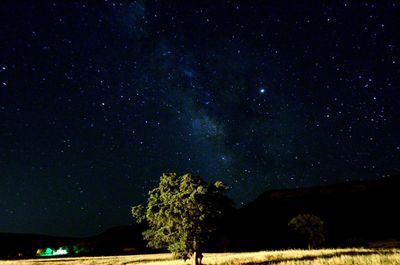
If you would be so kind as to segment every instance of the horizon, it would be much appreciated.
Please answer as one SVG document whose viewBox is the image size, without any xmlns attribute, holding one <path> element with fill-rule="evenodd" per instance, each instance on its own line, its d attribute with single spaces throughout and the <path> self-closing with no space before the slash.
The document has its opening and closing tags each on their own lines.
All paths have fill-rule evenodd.
<svg viewBox="0 0 400 265">
<path fill-rule="evenodd" d="M 250 201 L 246 204 L 239 206 L 234 206 L 235 210 L 245 209 L 247 206 L 253 204 L 260 198 L 267 193 L 291 191 L 296 191 L 307 190 L 315 188 L 316 189 L 320 188 L 341 187 L 344 185 L 367 183 L 379 182 L 390 179 L 399 178 L 400 175 L 393 175 L 383 179 L 373 180 L 354 180 L 338 183 L 327 184 L 319 186 L 310 186 L 302 187 L 287 189 L 276 189 L 266 190 L 258 195 L 254 200 Z M 28 233 L 20 232 L 6 232 L 0 231 L 0 234 L 11 234 L 33 236 L 45 236 L 54 237 L 77 238 L 81 238 L 83 239 L 92 237 L 97 236 L 112 230 L 116 228 L 133 226 L 137 226 L 139 224 L 133 223 L 129 224 L 121 224 L 109 227 L 105 227 L 103 230 L 96 234 L 81 236 L 73 236 L 54 234 L 42 234 L 34 233 L 26 232 Z"/>
<path fill-rule="evenodd" d="M 362 182 L 366 182 L 377 181 L 375 180 L 353 180 L 349 181 L 336 183 L 325 184 L 317 186 L 309 186 L 289 188 L 273 189 L 268 189 L 262 192 L 256 196 L 253 200 L 239 206 L 235 204 L 235 209 L 238 210 L 252 203 L 257 199 L 264 194 L 269 192 L 282 191 L 287 191 L 317 188 L 330 187 L 335 186 L 339 186 L 344 184 L 348 184 Z M 72 236 L 60 234 L 51 234 L 28 232 L 15 231 L 15 232 L 11 231 L 7 232 L 0 231 L 0 234 L 9 234 L 32 235 L 40 235 L 54 237 L 64 237 L 79 238 L 83 238 L 95 236 L 101 234 L 110 230 L 117 227 L 136 225 L 134 222 L 132 223 L 118 224 L 114 226 L 106 227 L 101 231 L 95 234 L 89 235 L 76 236 Z M 393 178 L 398 176 L 389 176 L 386 178 Z"/>
</svg>

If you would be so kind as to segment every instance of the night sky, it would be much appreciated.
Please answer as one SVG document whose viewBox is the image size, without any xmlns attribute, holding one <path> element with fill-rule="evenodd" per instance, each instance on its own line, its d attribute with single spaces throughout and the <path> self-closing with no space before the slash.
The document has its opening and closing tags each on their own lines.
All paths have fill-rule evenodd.
<svg viewBox="0 0 400 265">
<path fill-rule="evenodd" d="M 80 3 L 73 1 L 40 3 L 15 1 L 5 1 L 0 8 L 0 232 L 41 233 L 54 235 L 87 236 L 99 233 L 113 226 L 135 223 L 130 213 L 130 206 L 144 202 L 149 189 L 156 186 L 162 172 L 192 173 L 200 175 L 207 181 L 221 180 L 231 187 L 229 195 L 239 207 L 256 198 L 262 191 L 339 183 L 354 180 L 379 179 L 400 173 L 400 3 L 395 1 L 355 2 L 277 1 L 272 2 L 250 1 L 152 1 Z"/>
</svg>

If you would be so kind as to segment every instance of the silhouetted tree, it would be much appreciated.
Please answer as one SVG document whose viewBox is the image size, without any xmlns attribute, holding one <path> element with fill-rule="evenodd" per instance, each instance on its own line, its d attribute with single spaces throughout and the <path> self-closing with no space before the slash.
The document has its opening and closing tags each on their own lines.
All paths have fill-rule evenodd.
<svg viewBox="0 0 400 265">
<path fill-rule="evenodd" d="M 289 227 L 303 236 L 306 240 L 308 244 L 308 248 L 316 247 L 321 245 L 325 241 L 324 230 L 324 222 L 317 216 L 310 214 L 300 214 L 293 218 L 292 218 L 288 224 Z"/>
<path fill-rule="evenodd" d="M 178 177 L 175 172 L 161 175 L 159 186 L 149 192 L 147 204 L 132 207 L 132 214 L 138 223 L 147 222 L 150 228 L 143 233 L 144 239 L 148 241 L 148 246 L 155 248 L 165 248 L 172 252 L 177 258 L 192 259 L 192 264 L 196 265 L 200 264 L 206 241 L 217 226 L 218 221 L 223 214 L 225 210 L 232 206 L 232 201 L 224 195 L 228 188 L 220 181 L 210 184 L 204 181 L 200 177 L 187 174 Z"/>
</svg>

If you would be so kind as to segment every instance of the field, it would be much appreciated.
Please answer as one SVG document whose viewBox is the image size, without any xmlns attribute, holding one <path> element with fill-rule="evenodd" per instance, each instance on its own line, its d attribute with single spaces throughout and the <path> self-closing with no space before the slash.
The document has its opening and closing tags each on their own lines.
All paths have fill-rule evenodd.
<svg viewBox="0 0 400 265">
<path fill-rule="evenodd" d="M 352 248 L 350 249 L 334 249 L 312 250 L 298 250 L 270 251 L 239 253 L 208 253 L 204 255 L 203 262 L 204 265 L 238 265 L 242 264 L 253 265 L 265 265 L 269 264 L 280 265 L 300 265 L 304 264 L 311 265 L 341 265 L 346 264 L 358 265 L 379 264 L 396 265 L 400 264 L 400 249 L 359 249 Z M 64 258 L 52 258 L 40 259 L 0 261 L 0 265 L 12 265 L 16 264 L 21 265 L 60 265 L 62 264 L 75 265 L 81 264 L 86 265 L 127 265 L 131 264 L 150 265 L 183 265 L 190 264 L 190 261 L 174 260 L 171 254 L 151 254 L 147 255 L 115 256 L 94 257 Z"/>
</svg>

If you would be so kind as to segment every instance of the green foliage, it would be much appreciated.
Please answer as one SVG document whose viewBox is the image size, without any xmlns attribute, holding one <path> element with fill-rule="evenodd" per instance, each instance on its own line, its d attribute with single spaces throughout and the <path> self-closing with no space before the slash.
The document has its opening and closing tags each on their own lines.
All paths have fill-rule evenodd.
<svg viewBox="0 0 400 265">
<path fill-rule="evenodd" d="M 132 214 L 138 223 L 147 222 L 150 228 L 143 233 L 144 239 L 148 241 L 148 246 L 155 248 L 166 248 L 177 257 L 186 259 L 196 253 L 201 255 L 205 244 L 210 235 L 216 228 L 219 220 L 223 214 L 224 210 L 229 209 L 232 205 L 232 201 L 225 196 L 227 188 L 222 182 L 218 181 L 213 184 L 206 183 L 200 177 L 189 174 L 179 176 L 175 173 L 170 173 L 161 175 L 159 186 L 149 192 L 147 204 L 132 207 Z"/>
<path fill-rule="evenodd" d="M 320 246 L 325 240 L 324 231 L 324 222 L 317 216 L 310 214 L 300 214 L 293 218 L 292 218 L 288 224 L 289 227 L 303 236 L 304 236 L 308 243 L 308 248 Z"/>
</svg>

